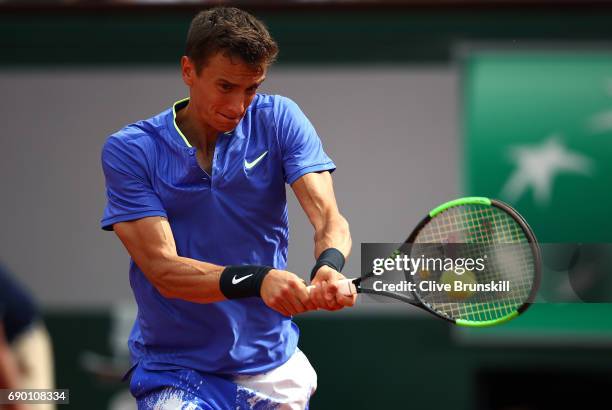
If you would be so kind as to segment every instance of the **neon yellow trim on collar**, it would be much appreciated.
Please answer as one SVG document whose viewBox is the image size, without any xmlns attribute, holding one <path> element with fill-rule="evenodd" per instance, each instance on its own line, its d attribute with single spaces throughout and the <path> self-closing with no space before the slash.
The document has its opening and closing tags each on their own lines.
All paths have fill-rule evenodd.
<svg viewBox="0 0 612 410">
<path fill-rule="evenodd" d="M 176 120 L 176 106 L 179 104 L 189 100 L 189 97 L 188 97 L 181 100 L 177 101 L 173 104 L 173 123 L 175 128 L 178 133 L 182 138 L 187 146 L 191 148 L 192 148 L 192 146 L 189 142 L 185 136 L 181 131 L 177 125 Z"/>
</svg>

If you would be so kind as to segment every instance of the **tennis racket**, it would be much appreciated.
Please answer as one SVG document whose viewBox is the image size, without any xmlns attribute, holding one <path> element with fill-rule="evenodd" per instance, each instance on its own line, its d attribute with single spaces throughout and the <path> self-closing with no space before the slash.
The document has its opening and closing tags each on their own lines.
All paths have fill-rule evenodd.
<svg viewBox="0 0 612 410">
<path fill-rule="evenodd" d="M 340 281 L 339 290 L 343 295 L 367 294 L 383 296 L 411 304 L 450 322 L 461 326 L 480 327 L 495 325 L 509 321 L 527 310 L 534 300 L 539 286 L 541 274 L 541 255 L 535 236 L 523 217 L 511 207 L 503 202 L 482 197 L 466 197 L 447 202 L 433 209 L 416 227 L 407 239 L 392 255 L 408 254 L 409 257 L 440 258 L 447 252 L 445 245 L 454 244 L 452 258 L 472 257 L 487 253 L 486 267 L 480 271 L 470 271 L 467 276 L 462 276 L 464 282 L 468 276 L 471 283 L 509 282 L 512 290 L 500 292 L 493 291 L 474 294 L 421 290 L 420 282 L 442 283 L 448 278 L 449 272 L 442 269 L 422 270 L 412 274 L 405 273 L 405 280 L 414 284 L 412 291 L 395 292 L 376 290 L 367 284 L 377 275 L 371 272 L 359 278 Z"/>
</svg>

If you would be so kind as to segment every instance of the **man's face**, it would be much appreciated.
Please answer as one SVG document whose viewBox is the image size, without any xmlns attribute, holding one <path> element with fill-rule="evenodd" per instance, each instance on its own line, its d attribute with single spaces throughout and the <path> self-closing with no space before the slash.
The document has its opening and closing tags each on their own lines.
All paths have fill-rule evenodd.
<svg viewBox="0 0 612 410">
<path fill-rule="evenodd" d="M 265 79 L 266 69 L 263 65 L 258 68 L 251 67 L 236 57 L 231 58 L 220 53 L 209 57 L 206 63 L 197 74 L 195 64 L 187 57 L 182 57 L 182 71 L 184 82 L 190 89 L 190 102 L 205 127 L 220 132 L 225 132 L 233 130 L 242 118 L 255 95 L 258 87 Z"/>
</svg>

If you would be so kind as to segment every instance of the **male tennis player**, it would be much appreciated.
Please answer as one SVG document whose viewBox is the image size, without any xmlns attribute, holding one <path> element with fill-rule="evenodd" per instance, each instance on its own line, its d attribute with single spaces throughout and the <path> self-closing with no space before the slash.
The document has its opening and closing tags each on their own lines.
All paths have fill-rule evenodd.
<svg viewBox="0 0 612 410">
<path fill-rule="evenodd" d="M 254 408 L 305 409 L 316 386 L 316 374 L 302 352 L 297 349 L 298 331 L 290 316 L 318 308 L 333 310 L 354 305 L 354 298 L 340 295 L 334 282 L 345 277 L 339 273 L 352 246 L 348 225 L 337 209 L 330 174 L 336 167 L 324 151 L 314 128 L 295 103 L 285 97 L 256 94 L 278 49 L 264 25 L 252 16 L 236 8 L 217 8 L 197 14 L 190 25 L 185 54 L 181 60 L 182 76 L 191 96 L 156 116 L 127 126 L 107 139 L 102 155 L 108 199 L 101 225 L 103 229 L 115 231 L 131 256 L 130 281 L 138 306 L 138 314 L 129 343 L 135 366 L 131 379 L 131 389 L 141 409 L 247 409 Z M 315 230 L 315 263 L 310 276 L 316 288 L 310 294 L 304 282 L 286 268 L 288 228 L 285 184 L 290 184 Z"/>
</svg>

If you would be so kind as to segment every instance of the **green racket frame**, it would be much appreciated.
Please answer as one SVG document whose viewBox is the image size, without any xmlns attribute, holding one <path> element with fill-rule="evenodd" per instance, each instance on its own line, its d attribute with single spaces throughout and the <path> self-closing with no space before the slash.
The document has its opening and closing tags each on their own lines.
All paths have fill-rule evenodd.
<svg viewBox="0 0 612 410">
<path fill-rule="evenodd" d="M 501 317 L 490 320 L 471 320 L 450 318 L 427 306 L 417 292 L 411 292 L 414 299 L 404 295 L 383 291 L 376 291 L 366 288 L 362 288 L 360 284 L 362 280 L 373 276 L 373 272 L 350 281 L 352 286 L 347 285 L 346 289 L 354 289 L 349 293 L 360 293 L 384 296 L 405 302 L 425 310 L 445 320 L 460 326 L 473 327 L 486 327 L 505 323 L 517 317 L 528 309 L 534 302 L 540 285 L 541 277 L 541 252 L 534 233 L 522 216 L 510 206 L 502 201 L 481 197 L 464 197 L 444 203 L 431 210 L 427 216 L 421 220 L 404 243 L 409 245 L 413 243 L 420 232 L 434 217 L 454 207 L 468 205 L 479 205 L 496 207 L 502 210 L 513 219 L 521 228 L 530 246 L 534 259 L 534 279 L 527 299 L 516 309 Z"/>
</svg>

